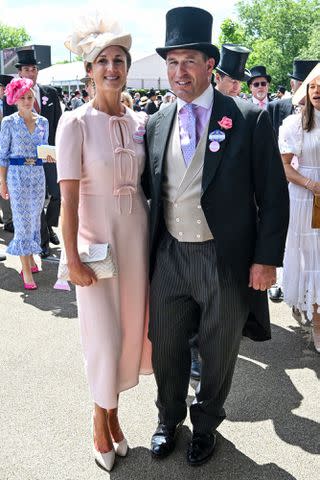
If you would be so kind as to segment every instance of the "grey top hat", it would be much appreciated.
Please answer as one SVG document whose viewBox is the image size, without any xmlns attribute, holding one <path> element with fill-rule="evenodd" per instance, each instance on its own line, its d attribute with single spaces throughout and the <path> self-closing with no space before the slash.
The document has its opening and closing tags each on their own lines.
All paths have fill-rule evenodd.
<svg viewBox="0 0 320 480">
<path fill-rule="evenodd" d="M 219 49 L 212 44 L 212 25 L 213 19 L 210 13 L 202 9 L 194 7 L 179 7 L 168 11 L 166 17 L 166 36 L 165 47 L 161 48 L 156 48 L 156 52 L 165 59 L 169 51 L 176 49 L 191 49 L 201 51 L 210 57 L 215 59 L 217 65 L 219 62 L 220 56 Z"/>
<path fill-rule="evenodd" d="M 247 48 L 243 46 L 234 44 L 223 44 L 221 50 L 221 55 L 219 64 L 216 68 L 217 71 L 226 75 L 233 79 L 241 81 L 247 81 L 251 78 L 251 74 L 249 70 L 245 68 L 246 61 L 251 51 Z"/>
</svg>

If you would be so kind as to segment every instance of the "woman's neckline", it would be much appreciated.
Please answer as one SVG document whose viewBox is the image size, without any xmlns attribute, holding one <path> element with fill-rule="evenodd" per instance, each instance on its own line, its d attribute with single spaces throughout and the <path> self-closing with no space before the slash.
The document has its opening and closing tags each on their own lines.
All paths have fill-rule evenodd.
<svg viewBox="0 0 320 480">
<path fill-rule="evenodd" d="M 88 105 L 91 109 L 100 114 L 105 115 L 108 117 L 112 118 L 113 117 L 118 118 L 122 118 L 128 115 L 128 108 L 125 106 L 124 105 L 125 111 L 125 112 L 120 115 L 111 115 L 105 112 L 100 110 L 93 105 L 93 101 L 92 99 L 89 103 L 88 101 Z"/>
</svg>

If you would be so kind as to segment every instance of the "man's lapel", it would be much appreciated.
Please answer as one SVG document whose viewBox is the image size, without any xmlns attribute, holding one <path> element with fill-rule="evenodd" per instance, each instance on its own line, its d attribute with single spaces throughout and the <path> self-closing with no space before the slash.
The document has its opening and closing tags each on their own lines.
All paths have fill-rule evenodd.
<svg viewBox="0 0 320 480">
<path fill-rule="evenodd" d="M 204 162 L 202 182 L 202 192 L 206 190 L 213 179 L 222 160 L 224 152 L 232 132 L 232 128 L 234 128 L 234 116 L 235 109 L 232 100 L 228 97 L 226 97 L 216 90 L 215 89 L 213 108 L 209 124 L 208 135 L 215 130 L 222 130 L 226 136 L 225 140 L 220 143 L 220 149 L 216 152 L 211 152 L 209 148 L 210 143 L 209 138 L 207 138 Z M 223 130 L 218 123 L 224 116 L 232 119 L 233 127 L 229 130 Z"/>
<path fill-rule="evenodd" d="M 161 173 L 162 171 L 165 152 L 169 137 L 172 127 L 176 110 L 176 103 L 171 106 L 165 108 L 159 112 L 157 119 L 155 131 L 154 146 L 155 146 L 154 165 L 154 169 L 155 173 Z"/>
</svg>

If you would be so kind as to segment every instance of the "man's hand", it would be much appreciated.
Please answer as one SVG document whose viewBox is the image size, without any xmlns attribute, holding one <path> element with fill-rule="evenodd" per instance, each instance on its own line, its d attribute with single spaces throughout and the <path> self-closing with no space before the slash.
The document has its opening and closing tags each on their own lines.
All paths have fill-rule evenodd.
<svg viewBox="0 0 320 480">
<path fill-rule="evenodd" d="M 264 291 L 270 288 L 274 284 L 276 283 L 276 267 L 274 266 L 257 264 L 253 264 L 250 269 L 249 282 L 249 287 L 254 288 L 252 289 Z"/>
</svg>

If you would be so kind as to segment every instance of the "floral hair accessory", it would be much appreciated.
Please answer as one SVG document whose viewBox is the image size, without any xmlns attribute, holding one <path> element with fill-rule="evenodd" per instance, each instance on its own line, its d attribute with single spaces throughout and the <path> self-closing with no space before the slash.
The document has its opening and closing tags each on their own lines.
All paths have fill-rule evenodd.
<svg viewBox="0 0 320 480">
<path fill-rule="evenodd" d="M 226 116 L 224 116 L 218 123 L 220 127 L 226 130 L 231 129 L 233 125 L 232 119 Z"/>
<path fill-rule="evenodd" d="M 33 81 L 31 79 L 23 78 L 15 78 L 7 85 L 5 90 L 6 100 L 9 105 L 13 105 L 14 104 L 27 92 L 31 89 L 33 85 Z"/>
<path fill-rule="evenodd" d="M 139 126 L 137 130 L 133 135 L 133 140 L 137 143 L 143 143 L 144 139 L 143 138 L 146 132 L 145 127 L 143 126 Z"/>
</svg>

